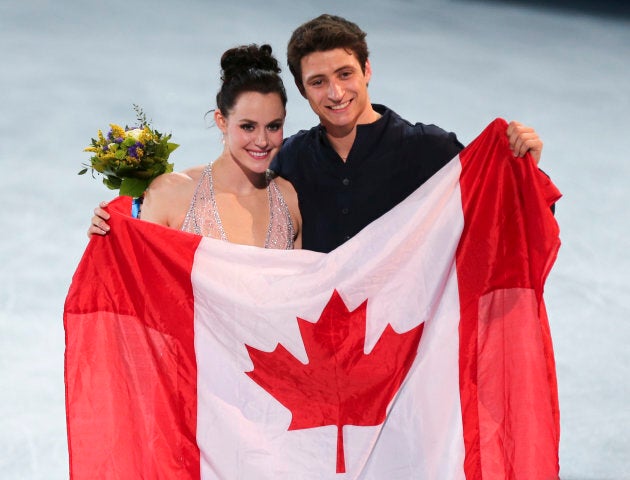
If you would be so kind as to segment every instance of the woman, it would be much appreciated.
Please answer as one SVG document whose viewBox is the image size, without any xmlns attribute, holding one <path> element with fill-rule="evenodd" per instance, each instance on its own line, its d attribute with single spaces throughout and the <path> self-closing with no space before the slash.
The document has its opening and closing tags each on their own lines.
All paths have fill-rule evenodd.
<svg viewBox="0 0 630 480">
<path fill-rule="evenodd" d="M 179 173 L 164 174 L 156 178 L 145 192 L 140 215 L 141 219 L 174 228 L 235 243 L 270 248 L 289 249 L 301 247 L 301 221 L 296 192 L 289 182 L 281 178 L 271 179 L 267 172 L 270 163 L 282 145 L 287 96 L 279 74 L 280 69 L 269 45 L 249 45 L 228 49 L 221 58 L 222 84 L 216 98 L 217 106 L 214 112 L 214 121 L 223 134 L 224 149 L 220 156 L 210 164 L 197 166 Z M 108 219 L 107 213 L 98 207 L 87 234 L 105 234 L 109 228 L 103 221 Z"/>
</svg>

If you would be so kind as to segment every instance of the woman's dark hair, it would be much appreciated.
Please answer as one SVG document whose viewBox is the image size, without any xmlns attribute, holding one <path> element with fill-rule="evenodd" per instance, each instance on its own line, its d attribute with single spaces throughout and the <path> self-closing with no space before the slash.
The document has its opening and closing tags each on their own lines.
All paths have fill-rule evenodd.
<svg viewBox="0 0 630 480">
<path fill-rule="evenodd" d="M 314 52 L 320 52 L 343 48 L 355 55 L 364 74 L 369 53 L 365 38 L 367 34 L 354 23 L 341 17 L 328 14 L 324 14 L 299 26 L 293 33 L 289 41 L 287 51 L 287 61 L 295 82 L 300 92 L 304 95 L 304 89 L 302 78 L 301 59 Z"/>
<path fill-rule="evenodd" d="M 225 51 L 221 58 L 221 75 L 222 85 L 216 97 L 216 106 L 225 116 L 229 115 L 241 93 L 248 92 L 256 92 L 264 94 L 277 92 L 286 108 L 287 97 L 283 82 L 279 74 L 281 70 L 277 60 L 272 54 L 272 47 L 266 44 L 259 46 L 254 44 L 235 47 Z"/>
</svg>

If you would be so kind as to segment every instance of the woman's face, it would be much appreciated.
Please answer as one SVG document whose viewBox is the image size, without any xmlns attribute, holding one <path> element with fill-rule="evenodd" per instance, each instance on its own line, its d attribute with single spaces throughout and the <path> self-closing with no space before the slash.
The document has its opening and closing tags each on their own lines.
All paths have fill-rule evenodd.
<svg viewBox="0 0 630 480">
<path fill-rule="evenodd" d="M 263 94 L 256 92 L 245 92 L 239 95 L 233 108 L 226 117 L 219 111 L 215 111 L 215 120 L 224 135 L 225 148 L 231 156 L 242 168 L 257 173 L 264 173 L 269 166 L 271 161 L 278 152 L 283 143 L 283 126 L 286 113 L 280 96 L 276 93 Z"/>
</svg>

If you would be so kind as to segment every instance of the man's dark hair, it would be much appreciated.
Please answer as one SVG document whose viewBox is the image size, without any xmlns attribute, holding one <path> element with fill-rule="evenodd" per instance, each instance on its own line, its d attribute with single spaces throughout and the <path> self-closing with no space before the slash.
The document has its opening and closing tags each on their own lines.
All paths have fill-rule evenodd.
<svg viewBox="0 0 630 480">
<path fill-rule="evenodd" d="M 288 65 L 298 89 L 304 95 L 304 87 L 302 81 L 301 59 L 314 52 L 328 51 L 338 48 L 342 48 L 350 51 L 354 54 L 362 68 L 363 73 L 365 73 L 365 65 L 368 58 L 368 50 L 365 38 L 366 34 L 356 24 L 338 16 L 324 14 L 303 24 L 294 31 L 288 43 L 287 54 Z"/>
</svg>

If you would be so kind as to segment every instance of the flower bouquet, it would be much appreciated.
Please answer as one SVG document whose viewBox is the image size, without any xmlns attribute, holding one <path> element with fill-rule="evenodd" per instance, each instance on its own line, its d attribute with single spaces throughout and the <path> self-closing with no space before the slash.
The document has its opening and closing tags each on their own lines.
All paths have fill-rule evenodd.
<svg viewBox="0 0 630 480">
<path fill-rule="evenodd" d="M 96 139 L 91 138 L 91 145 L 83 150 L 93 154 L 89 164 L 84 164 L 85 168 L 80 171 L 79 175 L 85 174 L 91 168 L 93 177 L 95 171 L 104 176 L 103 183 L 110 189 L 114 190 L 118 189 L 120 195 L 135 197 L 141 197 L 152 180 L 161 174 L 173 171 L 173 164 L 168 162 L 169 155 L 177 148 L 177 144 L 169 142 L 171 135 L 165 135 L 151 128 L 142 109 L 134 104 L 137 117 L 137 125 L 132 127 L 124 127 L 114 124 L 110 124 L 110 129 L 105 137 L 100 129 Z"/>
</svg>

